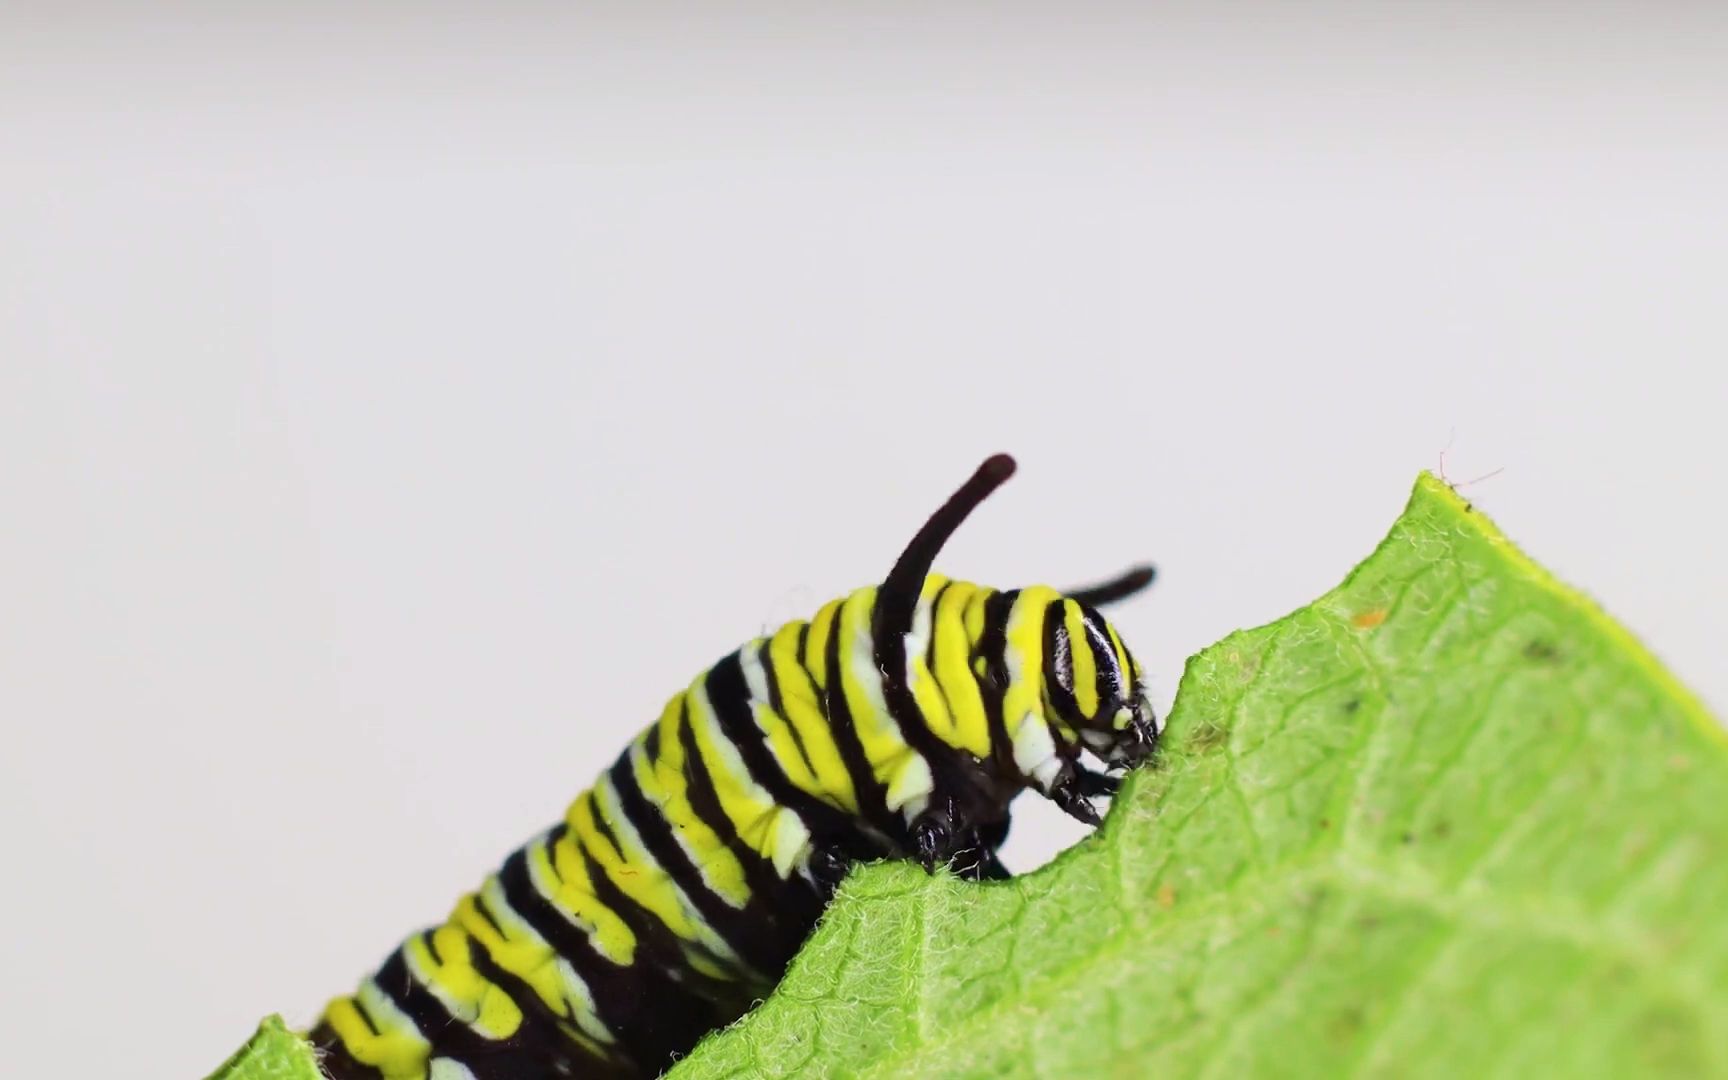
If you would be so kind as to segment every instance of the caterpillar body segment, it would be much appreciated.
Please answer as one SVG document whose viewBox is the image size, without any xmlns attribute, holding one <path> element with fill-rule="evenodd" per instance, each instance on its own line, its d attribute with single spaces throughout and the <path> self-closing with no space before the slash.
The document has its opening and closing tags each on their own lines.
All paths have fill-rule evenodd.
<svg viewBox="0 0 1728 1080">
<path fill-rule="evenodd" d="M 989 458 L 920 530 L 881 585 L 865 587 L 730 653 L 696 677 L 571 805 L 564 820 L 515 852 L 438 927 L 409 937 L 355 992 L 332 1000 L 310 1034 L 332 1080 L 514 1080 L 651 1077 L 770 991 L 853 863 L 877 859 L 911 859 L 979 880 L 1008 876 L 995 853 L 1008 833 L 1011 800 L 1030 788 L 1087 823 L 1100 820 L 1091 799 L 1113 793 L 1117 778 L 1085 764 L 1086 754 L 1113 771 L 1138 765 L 1153 754 L 1159 732 L 1136 660 L 1096 608 L 1137 592 L 1152 580 L 1149 567 L 1067 595 L 1045 587 L 1001 591 L 934 574 L 931 564 L 954 529 L 1015 470 L 1011 457 Z"/>
</svg>

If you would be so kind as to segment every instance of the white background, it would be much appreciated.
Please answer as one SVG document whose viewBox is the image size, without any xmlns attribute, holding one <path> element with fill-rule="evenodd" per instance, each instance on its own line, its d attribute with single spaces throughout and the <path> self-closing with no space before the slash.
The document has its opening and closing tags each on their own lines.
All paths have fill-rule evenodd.
<svg viewBox="0 0 1728 1080">
<path fill-rule="evenodd" d="M 1170 7 L 855 12 L 754 8 L 725 17 L 273 6 L 149 15 L 9 7 L 0 20 L 0 792 L 6 876 L 0 1017 L 9 1076 L 201 1076 L 275 1009 L 301 1024 L 561 808 L 688 677 L 745 638 L 882 574 L 921 520 L 988 451 L 1014 450 L 1023 471 L 954 541 L 944 568 L 992 584 L 1083 582 L 1150 556 L 1164 572 L 1154 593 L 1119 614 L 1166 707 L 1185 657 L 1234 628 L 1269 621 L 1330 587 L 1371 548 L 1443 449 L 1454 480 L 1505 470 L 1465 490 L 1537 558 L 1602 600 L 1719 710 L 1728 705 L 1721 529 L 1728 332 L 1728 21 L 1701 3 L 1605 7 L 1229 5 L 1216 17 Z M 1037 863 L 1076 833 L 1034 808 L 1013 837 L 1011 862 Z"/>
</svg>

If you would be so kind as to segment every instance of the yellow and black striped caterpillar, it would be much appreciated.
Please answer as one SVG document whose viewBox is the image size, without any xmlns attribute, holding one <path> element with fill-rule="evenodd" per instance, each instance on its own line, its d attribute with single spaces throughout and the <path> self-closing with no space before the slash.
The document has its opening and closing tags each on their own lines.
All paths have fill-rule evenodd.
<svg viewBox="0 0 1728 1080">
<path fill-rule="evenodd" d="M 651 1077 L 768 991 L 809 933 L 851 862 L 907 858 L 979 879 L 1007 876 L 995 853 L 1007 833 L 1010 803 L 1022 790 L 1037 790 L 1082 822 L 1099 822 L 1090 798 L 1115 792 L 1117 779 L 1083 764 L 1084 751 L 1114 771 L 1148 759 L 1159 734 L 1136 660 L 1096 608 L 1136 592 L 1152 580 L 1149 567 L 1065 596 L 1045 586 L 1000 592 L 931 574 L 934 557 L 970 512 L 1015 471 L 1010 456 L 989 458 L 919 531 L 881 585 L 863 588 L 728 655 L 695 679 L 569 809 L 563 821 L 516 852 L 440 926 L 411 936 L 352 995 L 335 998 L 310 1034 L 333 1080 L 534 1080 L 541 1077 Z"/>
</svg>

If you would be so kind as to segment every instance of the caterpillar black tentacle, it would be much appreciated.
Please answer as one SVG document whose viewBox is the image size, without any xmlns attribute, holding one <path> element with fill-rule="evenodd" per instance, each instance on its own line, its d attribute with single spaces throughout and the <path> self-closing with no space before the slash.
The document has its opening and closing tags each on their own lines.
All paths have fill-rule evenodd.
<svg viewBox="0 0 1728 1080">
<path fill-rule="evenodd" d="M 1069 591 L 1066 596 L 1085 607 L 1098 608 L 1112 605 L 1139 593 L 1152 584 L 1156 575 L 1155 567 L 1143 564 L 1131 568 L 1116 577 L 1103 582 Z"/>
<path fill-rule="evenodd" d="M 863 588 L 740 648 L 700 674 L 572 805 L 563 821 L 515 852 L 442 925 L 409 937 L 355 993 L 332 1000 L 311 1034 L 332 1080 L 516 1080 L 651 1077 L 769 991 L 855 862 L 904 858 L 980 881 L 1009 876 L 996 854 L 1008 832 L 1012 799 L 1034 789 L 1083 822 L 1099 822 L 1093 799 L 1115 793 L 1118 772 L 1148 760 L 1160 734 L 1136 660 L 1097 609 L 1135 594 L 1153 581 L 1149 566 L 1064 595 L 1044 586 L 998 591 L 932 574 L 933 562 L 954 530 L 1016 470 L 1012 457 L 989 458 L 920 529 L 879 586 Z"/>
</svg>

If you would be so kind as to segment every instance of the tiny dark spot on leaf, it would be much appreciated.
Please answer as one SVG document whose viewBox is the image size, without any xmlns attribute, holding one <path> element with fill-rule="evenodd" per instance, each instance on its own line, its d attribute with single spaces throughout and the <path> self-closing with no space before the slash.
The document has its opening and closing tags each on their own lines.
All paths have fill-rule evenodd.
<svg viewBox="0 0 1728 1080">
<path fill-rule="evenodd" d="M 1411 832 L 1406 831 L 1401 835 L 1401 842 L 1406 845 L 1413 844 L 1415 840 L 1415 835 Z"/>
<path fill-rule="evenodd" d="M 1331 827 L 1332 823 L 1329 818 L 1323 818 L 1318 822 L 1321 829 L 1328 829 Z"/>
<path fill-rule="evenodd" d="M 1558 651 L 1552 643 L 1541 639 L 1534 639 L 1527 643 L 1523 650 L 1523 655 L 1529 660 L 1539 663 L 1555 663 L 1558 659 Z"/>
<path fill-rule="evenodd" d="M 1358 697 L 1353 697 L 1344 703 L 1343 708 L 1346 713 L 1354 713 L 1360 709 L 1362 700 Z"/>
<path fill-rule="evenodd" d="M 1365 1017 L 1361 1006 L 1351 1005 L 1340 1010 L 1329 1020 L 1328 1031 L 1333 1039 L 1341 1043 L 1348 1043 L 1354 1040 L 1364 1027 Z"/>
<path fill-rule="evenodd" d="M 1702 1041 L 1694 1019 L 1674 1009 L 1658 1006 L 1645 1011 L 1634 1020 L 1640 1034 L 1639 1050 L 1652 1069 L 1677 1074 L 1697 1073 L 1704 1068 L 1700 1053 Z"/>
<path fill-rule="evenodd" d="M 1433 827 L 1432 832 L 1435 837 L 1442 838 L 1449 836 L 1452 830 L 1452 826 L 1449 820 L 1442 820 Z"/>
</svg>

